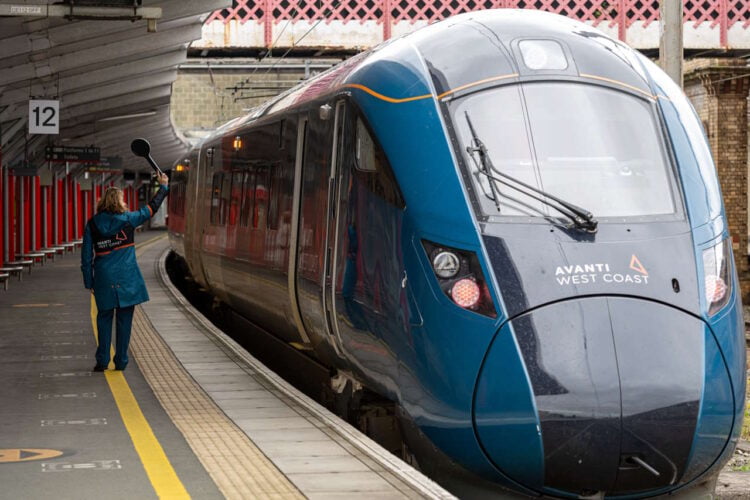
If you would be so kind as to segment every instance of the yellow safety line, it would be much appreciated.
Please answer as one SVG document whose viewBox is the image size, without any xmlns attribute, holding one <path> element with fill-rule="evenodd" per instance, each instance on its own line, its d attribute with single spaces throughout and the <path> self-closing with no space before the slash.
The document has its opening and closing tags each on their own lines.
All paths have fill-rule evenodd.
<svg viewBox="0 0 750 500">
<path fill-rule="evenodd" d="M 189 495 L 176 473 L 140 408 L 124 376 L 124 372 L 109 370 L 104 373 L 126 428 L 152 485 L 159 498 L 190 499 Z M 95 300 L 92 293 L 91 298 L 91 317 L 94 334 L 98 343 L 98 333 L 96 321 L 97 310 Z M 155 238 L 144 243 L 147 244 L 161 238 Z M 111 361 L 109 368 L 113 367 Z"/>
</svg>

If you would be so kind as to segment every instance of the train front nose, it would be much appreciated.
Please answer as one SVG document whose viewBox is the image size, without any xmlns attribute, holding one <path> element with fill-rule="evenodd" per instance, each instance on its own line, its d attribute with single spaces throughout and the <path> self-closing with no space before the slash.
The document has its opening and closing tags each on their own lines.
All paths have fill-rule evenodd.
<svg viewBox="0 0 750 500">
<path fill-rule="evenodd" d="M 596 297 L 555 303 L 519 316 L 501 328 L 487 355 L 479 377 L 474 406 L 476 431 L 488 456 L 499 469 L 518 482 L 537 490 L 560 490 L 577 495 L 598 493 L 626 494 L 679 486 L 703 472 L 718 456 L 731 431 L 731 420 L 715 420 L 711 433 L 715 442 L 698 439 L 711 411 L 701 406 L 706 380 L 706 364 L 722 358 L 711 333 L 703 321 L 671 307 L 650 301 L 621 297 Z M 721 361 L 710 382 L 712 390 L 732 394 L 726 365 Z M 713 408 L 720 413 L 731 414 L 735 408 Z M 520 373 L 525 373 L 525 386 L 519 390 Z"/>
</svg>

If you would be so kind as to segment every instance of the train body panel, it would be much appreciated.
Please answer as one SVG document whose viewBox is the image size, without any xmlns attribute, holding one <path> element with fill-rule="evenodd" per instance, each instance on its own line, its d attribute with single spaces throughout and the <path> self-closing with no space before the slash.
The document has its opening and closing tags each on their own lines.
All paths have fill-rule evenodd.
<svg viewBox="0 0 750 500">
<path fill-rule="evenodd" d="M 424 469 L 436 462 L 519 492 L 565 497 L 598 494 L 629 497 L 669 492 L 712 475 L 728 458 L 740 433 L 745 387 L 745 355 L 738 286 L 715 168 L 699 121 L 682 92 L 645 58 L 587 26 L 550 14 L 502 10 L 460 15 L 360 54 L 218 130 L 194 152 L 185 178 L 186 209 L 169 220 L 174 248 L 186 260 L 195 279 L 244 316 L 288 342 L 305 345 L 323 361 L 397 403 L 406 425 L 419 429 L 411 444 Z"/>
</svg>

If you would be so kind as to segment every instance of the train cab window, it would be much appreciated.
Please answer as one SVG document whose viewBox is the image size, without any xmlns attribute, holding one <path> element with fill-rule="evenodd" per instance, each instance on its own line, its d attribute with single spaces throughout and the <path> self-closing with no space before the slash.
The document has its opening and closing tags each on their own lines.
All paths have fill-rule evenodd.
<svg viewBox="0 0 750 500">
<path fill-rule="evenodd" d="M 559 213 L 540 201 L 509 185 L 516 179 L 590 211 L 597 218 L 617 218 L 630 217 L 668 220 L 677 217 L 677 187 L 666 150 L 653 102 L 635 95 L 601 86 L 564 82 L 540 82 L 509 86 L 503 86 L 468 95 L 449 104 L 453 122 L 460 144 L 456 152 L 462 155 L 484 216 L 558 217 Z M 477 139 L 485 145 L 496 178 L 499 173 L 507 176 L 502 183 L 490 178 L 478 154 L 470 154 L 466 149 L 477 144 Z"/>
<path fill-rule="evenodd" d="M 358 117 L 356 121 L 356 128 L 354 140 L 354 163 L 357 176 L 372 192 L 388 202 L 401 208 L 405 206 L 397 183 L 388 163 L 384 152 L 374 139 L 363 120 Z"/>
</svg>

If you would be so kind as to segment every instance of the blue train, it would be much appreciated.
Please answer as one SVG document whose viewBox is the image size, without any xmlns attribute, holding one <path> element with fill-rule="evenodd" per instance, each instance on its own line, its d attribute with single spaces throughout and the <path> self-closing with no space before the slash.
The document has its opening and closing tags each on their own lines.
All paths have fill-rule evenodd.
<svg viewBox="0 0 750 500">
<path fill-rule="evenodd" d="M 466 495 L 506 491 L 566 498 L 652 496 L 711 482 L 733 451 L 740 432 L 745 391 L 745 344 L 739 289 L 717 175 L 701 124 L 684 94 L 647 57 L 585 25 L 556 15 L 527 11 L 497 10 L 459 15 L 357 55 L 224 126 L 191 152 L 173 172 L 169 220 L 171 242 L 195 279 L 241 315 L 315 357 L 342 377 L 360 383 L 396 404 L 405 439 L 419 466 L 443 482 L 467 484 Z"/>
</svg>

